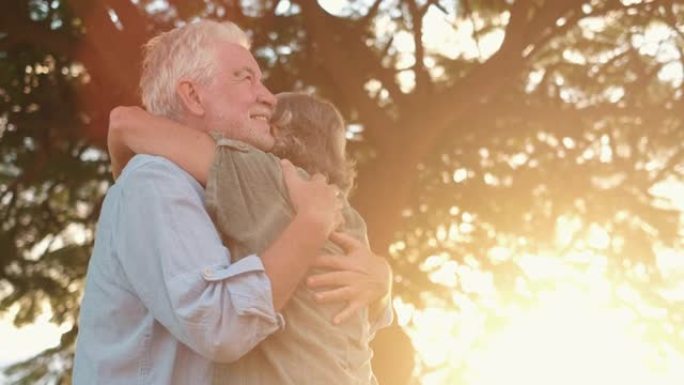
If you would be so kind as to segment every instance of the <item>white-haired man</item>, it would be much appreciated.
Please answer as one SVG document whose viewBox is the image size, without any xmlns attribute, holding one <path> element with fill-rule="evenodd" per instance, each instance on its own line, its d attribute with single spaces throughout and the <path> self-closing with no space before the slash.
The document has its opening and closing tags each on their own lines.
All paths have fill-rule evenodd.
<svg viewBox="0 0 684 385">
<path fill-rule="evenodd" d="M 231 264 L 229 256 L 204 208 L 202 187 L 187 173 L 166 159 L 139 154 L 130 161 L 107 194 L 103 205 L 82 303 L 73 377 L 74 384 L 211 384 L 216 364 L 235 361 L 269 335 L 285 326 L 279 313 L 313 262 L 323 244 L 339 220 L 340 205 L 334 188 L 318 175 L 306 181 L 301 179 L 289 163 L 282 165 L 286 183 L 296 214 L 289 226 L 261 255 L 249 256 Z M 153 113 L 166 116 L 197 129 L 199 134 L 217 130 L 229 137 L 247 142 L 259 148 L 268 149 L 274 144 L 268 124 L 276 99 L 261 82 L 261 72 L 249 49 L 248 38 L 233 24 L 204 21 L 172 30 L 153 39 L 147 45 L 141 81 L 143 104 Z M 353 259 L 357 265 L 343 264 L 349 273 L 367 277 L 349 282 L 345 290 L 331 289 L 327 297 L 355 302 L 377 300 L 387 306 L 390 270 L 367 250 L 355 250 L 369 258 Z M 117 171 L 130 154 L 112 154 L 113 169 Z M 117 109 L 112 114 L 125 114 L 126 109 Z M 125 122 L 125 117 L 115 117 L 117 122 Z"/>
</svg>

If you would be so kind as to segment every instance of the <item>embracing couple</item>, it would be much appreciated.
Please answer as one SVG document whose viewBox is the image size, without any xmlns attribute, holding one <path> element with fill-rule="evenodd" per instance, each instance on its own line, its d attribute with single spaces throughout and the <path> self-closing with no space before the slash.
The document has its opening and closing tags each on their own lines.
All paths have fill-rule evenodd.
<svg viewBox="0 0 684 385">
<path fill-rule="evenodd" d="M 249 50 L 249 38 L 235 24 L 201 21 L 163 33 L 147 42 L 140 85 L 145 110 L 135 107 L 117 107 L 110 116 L 109 146 L 116 183 L 109 189 L 103 204 L 82 300 L 73 376 L 74 385 L 121 384 L 370 385 L 376 383 L 370 364 L 372 354 L 369 344 L 378 328 L 389 325 L 392 317 L 390 302 L 391 273 L 386 261 L 370 252 L 363 219 L 349 205 L 347 196 L 354 179 L 353 163 L 347 158 L 344 120 L 332 104 L 312 96 L 293 93 L 274 95 L 262 84 L 260 68 Z"/>
</svg>

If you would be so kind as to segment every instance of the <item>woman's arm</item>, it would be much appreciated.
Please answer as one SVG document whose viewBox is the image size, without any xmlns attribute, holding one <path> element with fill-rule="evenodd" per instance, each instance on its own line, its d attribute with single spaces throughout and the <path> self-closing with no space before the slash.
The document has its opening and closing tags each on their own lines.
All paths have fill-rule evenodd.
<svg viewBox="0 0 684 385">
<path fill-rule="evenodd" d="M 114 178 L 117 178 L 125 165 L 134 155 L 140 153 L 163 156 L 177 164 L 198 180 L 202 185 L 206 184 L 210 166 L 213 161 L 215 150 L 214 140 L 206 133 L 183 125 L 163 117 L 155 116 L 138 107 L 127 107 L 119 106 L 112 110 L 110 117 L 108 139 L 108 144 Z"/>
</svg>

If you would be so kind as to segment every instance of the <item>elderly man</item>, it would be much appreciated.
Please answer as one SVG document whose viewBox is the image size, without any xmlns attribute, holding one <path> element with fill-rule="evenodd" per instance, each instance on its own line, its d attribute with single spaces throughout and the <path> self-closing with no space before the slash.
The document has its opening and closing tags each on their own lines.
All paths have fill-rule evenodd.
<svg viewBox="0 0 684 385">
<path fill-rule="evenodd" d="M 237 360 L 270 334 L 284 327 L 280 311 L 285 305 L 337 223 L 339 212 L 335 189 L 319 175 L 307 181 L 300 179 L 292 167 L 283 167 L 285 180 L 296 214 L 291 223 L 261 255 L 252 255 L 232 263 L 203 205 L 203 188 L 190 175 L 166 159 L 147 155 L 137 155 L 129 162 L 106 196 L 97 230 L 95 247 L 89 266 L 81 313 L 73 377 L 74 384 L 210 384 L 216 364 Z M 201 131 L 219 130 L 225 135 L 267 150 L 274 143 L 268 124 L 276 99 L 262 84 L 260 70 L 249 50 L 248 38 L 234 24 L 203 21 L 178 28 L 152 39 L 147 45 L 141 84 L 143 104 L 153 113 L 166 116 Z M 389 270 L 385 262 L 363 248 L 342 267 L 364 279 L 349 279 L 343 298 L 335 288 L 328 297 L 357 303 L 375 301 L 380 326 L 388 321 Z M 127 155 L 113 153 L 113 169 L 119 169 Z"/>
</svg>

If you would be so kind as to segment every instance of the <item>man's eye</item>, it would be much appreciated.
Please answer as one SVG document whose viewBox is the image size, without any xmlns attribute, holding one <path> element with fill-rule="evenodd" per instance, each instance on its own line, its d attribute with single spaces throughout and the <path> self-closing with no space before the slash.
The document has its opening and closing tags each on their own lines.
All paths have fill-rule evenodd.
<svg viewBox="0 0 684 385">
<path fill-rule="evenodd" d="M 250 74 L 245 72 L 239 72 L 241 73 L 236 73 L 235 76 L 238 80 L 247 80 L 251 81 L 253 78 L 254 77 Z"/>
</svg>

